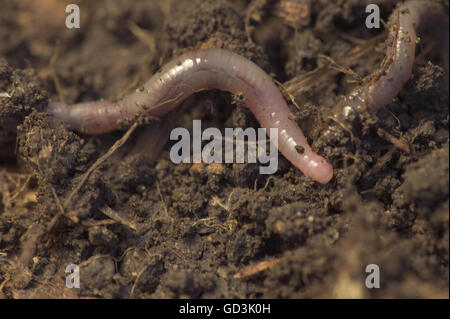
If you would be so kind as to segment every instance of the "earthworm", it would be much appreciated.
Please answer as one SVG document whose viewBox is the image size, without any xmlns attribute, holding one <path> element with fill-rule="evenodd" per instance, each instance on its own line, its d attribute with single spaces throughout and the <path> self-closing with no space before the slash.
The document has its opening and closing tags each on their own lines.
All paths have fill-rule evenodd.
<svg viewBox="0 0 450 319">
<path fill-rule="evenodd" d="M 412 75 L 416 44 L 418 38 L 416 31 L 423 37 L 431 36 L 437 43 L 448 81 L 449 55 L 449 21 L 448 14 L 442 5 L 436 2 L 420 0 L 412 0 L 399 5 L 390 16 L 389 27 L 389 38 L 390 44 L 387 49 L 386 58 L 382 64 L 382 68 L 373 74 L 370 81 L 366 84 L 353 90 L 350 94 L 342 99 L 335 107 L 333 113 L 334 117 L 342 121 L 350 118 L 362 110 L 366 110 L 370 112 L 375 112 L 391 103 Z"/>
<path fill-rule="evenodd" d="M 217 89 L 227 91 L 237 95 L 243 95 L 247 106 L 264 129 L 269 134 L 271 128 L 278 128 L 278 149 L 292 164 L 298 168 L 307 176 L 320 183 L 325 184 L 329 182 L 333 176 L 333 167 L 325 159 L 314 152 L 309 145 L 302 131 L 295 122 L 291 119 L 292 115 L 286 102 L 271 77 L 255 64 L 249 60 L 237 54 L 227 50 L 212 48 L 211 49 L 192 51 L 178 57 L 167 64 L 147 81 L 142 87 L 131 94 L 115 102 L 107 101 L 87 102 L 71 105 L 59 102 L 55 103 L 50 103 L 45 111 L 63 120 L 70 128 L 86 134 L 99 134 L 119 129 L 124 121 L 136 120 L 138 116 L 143 115 L 158 118 L 166 114 L 195 92 L 212 89 Z"/>
</svg>

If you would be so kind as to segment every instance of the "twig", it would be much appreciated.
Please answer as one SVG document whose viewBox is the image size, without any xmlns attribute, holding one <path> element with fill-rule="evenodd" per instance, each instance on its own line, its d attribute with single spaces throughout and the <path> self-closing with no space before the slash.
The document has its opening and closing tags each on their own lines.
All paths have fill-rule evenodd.
<svg viewBox="0 0 450 319">
<path fill-rule="evenodd" d="M 51 220 L 48 224 L 46 228 L 46 231 L 49 232 L 54 226 L 60 217 L 60 216 L 65 215 L 65 212 L 63 207 L 57 195 L 55 190 L 52 185 L 49 185 L 49 186 L 51 190 L 57 206 L 59 210 L 59 211 Z M 75 217 L 71 217 L 72 221 L 77 222 L 78 222 L 78 219 Z"/>
<path fill-rule="evenodd" d="M 253 276 L 273 267 L 280 262 L 286 258 L 284 255 L 283 257 L 262 261 L 255 264 L 252 264 L 245 267 L 233 276 L 233 278 L 237 279 L 249 277 Z"/>
<path fill-rule="evenodd" d="M 211 205 L 214 206 L 219 206 L 225 210 L 225 211 L 229 212 L 231 207 L 231 201 L 232 195 L 233 195 L 235 190 L 234 190 L 229 194 L 226 205 L 222 203 L 222 202 L 217 196 L 213 196 L 212 198 Z"/>
<path fill-rule="evenodd" d="M 56 72 L 54 67 L 58 56 L 59 42 L 59 40 L 57 40 L 55 47 L 54 53 L 50 60 L 49 66 L 50 68 L 50 73 L 60 100 L 60 101 L 64 102 L 66 93 L 65 92 L 62 88 L 60 83 Z"/>
<path fill-rule="evenodd" d="M 145 30 L 141 28 L 132 21 L 128 21 L 128 29 L 132 32 L 135 37 L 146 45 L 152 55 L 156 53 L 157 48 L 156 47 L 156 40 L 154 35 L 146 30 Z"/>
<path fill-rule="evenodd" d="M 350 128 L 349 128 L 342 122 L 336 118 L 331 116 L 327 117 L 328 120 L 331 120 L 335 122 L 344 130 L 349 133 L 352 144 L 354 142 L 356 138 L 355 137 L 353 134 L 353 133 Z"/>
<path fill-rule="evenodd" d="M 113 209 L 108 206 L 99 209 L 101 212 L 113 220 L 127 226 L 134 231 L 137 231 L 137 227 L 135 223 L 122 214 L 113 210 Z"/>
<path fill-rule="evenodd" d="M 118 222 L 116 220 L 108 219 L 99 220 L 91 219 L 86 219 L 88 220 L 84 220 L 81 222 L 83 226 L 87 227 L 104 226 L 115 224 Z"/>
<path fill-rule="evenodd" d="M 170 217 L 168 211 L 167 207 L 165 202 L 160 188 L 159 181 L 157 181 L 156 184 L 157 189 L 159 196 L 164 208 L 165 213 L 167 217 Z"/>
<path fill-rule="evenodd" d="M 381 128 L 380 127 L 377 131 L 378 136 L 393 144 L 396 147 L 401 150 L 402 150 L 408 154 L 411 152 L 409 145 L 404 142 L 401 140 L 395 137 L 383 129 Z"/>
<path fill-rule="evenodd" d="M 26 267 L 31 259 L 34 255 L 36 248 L 37 243 L 40 237 L 44 234 L 45 230 L 44 226 L 39 224 L 35 224 L 29 228 L 24 236 L 25 239 L 22 246 L 22 250 L 20 256 L 18 260 L 20 264 Z"/>
<path fill-rule="evenodd" d="M 32 174 L 28 175 L 26 180 L 19 190 L 13 193 L 13 194 L 10 199 L 12 201 L 20 194 L 22 193 L 27 186 L 29 182 L 31 179 L 32 175 L 30 175 Z"/>
<path fill-rule="evenodd" d="M 300 106 L 299 106 L 295 100 L 295 98 L 283 84 L 284 83 L 282 83 L 275 79 L 272 80 L 282 89 L 282 91 L 286 94 L 287 94 L 292 103 L 293 103 L 298 110 L 301 110 Z"/>
<path fill-rule="evenodd" d="M 254 43 L 252 37 L 252 33 L 251 20 L 261 21 L 261 12 L 266 4 L 267 4 L 267 0 L 252 0 L 248 6 L 245 13 L 244 20 L 245 27 L 245 31 L 247 35 L 247 39 L 249 43 Z"/>
<path fill-rule="evenodd" d="M 318 57 L 323 59 L 329 62 L 330 64 L 329 68 L 336 71 L 349 75 L 356 79 L 357 81 L 361 81 L 361 77 L 354 71 L 349 67 L 343 65 L 336 61 L 332 58 L 328 56 L 323 54 L 319 54 Z"/>
<path fill-rule="evenodd" d="M 88 170 L 82 177 L 81 180 L 75 188 L 69 195 L 64 203 L 64 207 L 68 207 L 74 195 L 79 191 L 86 181 L 92 172 L 102 165 L 112 154 L 126 142 L 133 131 L 137 128 L 138 124 L 136 121 L 119 140 L 115 142 L 107 152 L 99 158 L 97 160 Z"/>
</svg>

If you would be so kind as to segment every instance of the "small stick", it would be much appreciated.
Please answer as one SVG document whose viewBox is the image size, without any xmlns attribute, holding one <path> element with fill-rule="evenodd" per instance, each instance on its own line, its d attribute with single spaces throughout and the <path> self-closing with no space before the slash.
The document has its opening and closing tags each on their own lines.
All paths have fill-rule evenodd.
<svg viewBox="0 0 450 319">
<path fill-rule="evenodd" d="M 377 131 L 378 136 L 386 140 L 391 143 L 399 149 L 402 150 L 408 154 L 410 154 L 410 149 L 409 145 L 397 138 L 392 135 L 383 129 L 379 128 Z"/>
<path fill-rule="evenodd" d="M 286 257 L 279 257 L 281 258 L 276 258 L 259 262 L 258 263 L 249 265 L 245 267 L 233 276 L 233 278 L 237 279 L 249 277 L 253 276 L 273 267 L 284 259 Z"/>
<path fill-rule="evenodd" d="M 86 181 L 92 172 L 96 170 L 100 166 L 119 148 L 126 142 L 133 131 L 137 128 L 138 124 L 139 123 L 135 122 L 120 139 L 113 144 L 111 148 L 94 163 L 83 176 L 80 182 L 70 194 L 64 204 L 64 207 L 68 207 L 74 195 L 79 191 Z"/>
<path fill-rule="evenodd" d="M 106 206 L 100 209 L 101 212 L 113 220 L 131 228 L 133 231 L 137 231 L 137 227 L 135 223 L 122 214 L 113 210 L 113 209 L 108 206 Z"/>
<path fill-rule="evenodd" d="M 59 44 L 59 40 L 57 40 L 55 47 L 54 53 L 50 60 L 50 70 L 51 76 L 55 86 L 56 90 L 61 101 L 64 102 L 66 93 L 65 92 L 62 88 L 56 72 L 55 69 L 55 65 L 58 55 Z"/>
</svg>

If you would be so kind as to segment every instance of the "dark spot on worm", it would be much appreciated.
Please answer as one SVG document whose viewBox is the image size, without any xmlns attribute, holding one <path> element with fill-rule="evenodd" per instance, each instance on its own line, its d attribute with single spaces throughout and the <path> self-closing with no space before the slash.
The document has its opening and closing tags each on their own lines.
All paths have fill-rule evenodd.
<svg viewBox="0 0 450 319">
<path fill-rule="evenodd" d="M 303 154 L 305 151 L 304 147 L 300 146 L 301 145 L 296 145 L 295 147 L 296 151 L 300 154 Z"/>
<path fill-rule="evenodd" d="M 182 62 L 180 61 L 179 62 L 178 61 L 176 65 L 178 66 L 181 66 L 182 64 Z"/>
</svg>

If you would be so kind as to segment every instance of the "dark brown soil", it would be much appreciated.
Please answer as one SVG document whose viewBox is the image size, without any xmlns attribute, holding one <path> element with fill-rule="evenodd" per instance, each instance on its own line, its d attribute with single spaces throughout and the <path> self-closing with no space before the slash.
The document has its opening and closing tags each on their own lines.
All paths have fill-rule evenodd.
<svg viewBox="0 0 450 319">
<path fill-rule="evenodd" d="M 291 0 L 271 1 L 220 0 L 80 1 L 81 29 L 64 28 L 66 1 L 3 0 L 0 12 L 0 91 L 13 95 L 0 100 L 0 297 L 11 298 L 47 297 L 154 298 L 303 298 L 307 297 L 410 298 L 449 297 L 449 101 L 443 69 L 425 45 L 419 45 L 414 75 L 394 102 L 376 115 L 362 114 L 360 123 L 349 132 L 326 120 L 334 104 L 352 88 L 355 77 L 335 70 L 325 55 L 364 78 L 378 68 L 384 56 L 386 35 L 380 30 L 367 30 L 364 25 L 366 1 Z M 192 127 L 192 119 L 202 119 L 204 127 L 258 127 L 253 115 L 225 92 L 213 91 L 197 94 L 166 119 L 135 130 L 125 144 L 91 173 L 81 188 L 76 189 L 90 167 L 125 133 L 121 132 L 90 137 L 72 132 L 59 120 L 38 111 L 51 99 L 69 102 L 117 98 L 137 88 L 170 59 L 193 48 L 224 47 L 251 59 L 281 82 L 301 107 L 291 109 L 318 152 L 330 160 L 336 168 L 333 180 L 325 186 L 313 182 L 280 156 L 280 170 L 272 176 L 259 175 L 256 164 L 196 165 L 171 163 L 168 154 L 170 149 L 169 132 L 173 126 Z M 81 290 L 64 289 L 65 269 L 68 264 L 80 264 Z M 366 265 L 377 264 L 381 272 L 381 289 L 366 289 Z M 395 1 L 378 1 L 385 22 L 394 6 Z M 319 133 L 330 124 L 337 134 L 325 139 Z M 293 3 L 306 5 L 296 12 Z"/>
</svg>

